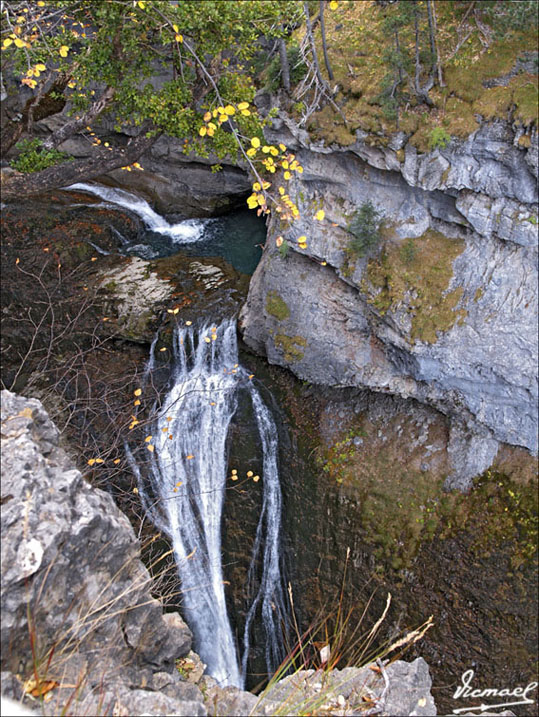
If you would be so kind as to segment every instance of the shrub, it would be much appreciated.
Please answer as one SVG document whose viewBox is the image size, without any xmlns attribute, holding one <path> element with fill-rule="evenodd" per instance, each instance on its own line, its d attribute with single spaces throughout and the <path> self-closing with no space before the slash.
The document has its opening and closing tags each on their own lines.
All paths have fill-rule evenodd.
<svg viewBox="0 0 539 717">
<path fill-rule="evenodd" d="M 16 146 L 20 153 L 18 157 L 10 163 L 15 170 L 25 173 L 37 172 L 59 163 L 68 159 L 72 159 L 69 155 L 56 149 L 48 150 L 43 150 L 41 140 L 35 138 L 21 140 Z"/>
<path fill-rule="evenodd" d="M 438 126 L 439 127 L 434 127 L 431 131 L 429 139 L 429 146 L 431 150 L 438 148 L 445 148 L 449 142 L 451 138 L 449 133 L 443 128 Z"/>
<path fill-rule="evenodd" d="M 372 249 L 377 246 L 380 240 L 381 216 L 374 206 L 369 200 L 361 205 L 348 226 L 348 231 L 354 236 L 349 245 L 349 249 L 351 253 L 357 256 L 362 256 Z"/>
</svg>

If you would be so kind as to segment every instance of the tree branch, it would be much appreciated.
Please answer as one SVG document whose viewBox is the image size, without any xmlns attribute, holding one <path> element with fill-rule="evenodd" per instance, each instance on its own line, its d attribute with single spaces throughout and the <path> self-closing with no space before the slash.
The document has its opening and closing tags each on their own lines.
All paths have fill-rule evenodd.
<svg viewBox="0 0 539 717">
<path fill-rule="evenodd" d="M 79 119 L 75 119 L 67 122 L 49 136 L 43 143 L 43 149 L 50 150 L 54 148 L 83 128 L 90 124 L 111 102 L 115 94 L 115 88 L 109 86 L 103 93 L 97 101 L 92 104 L 85 114 L 82 115 Z"/>
<path fill-rule="evenodd" d="M 96 150 L 95 155 L 91 157 L 62 163 L 34 173 L 28 174 L 19 173 L 13 174 L 2 173 L 1 189 L 3 200 L 15 200 L 39 194 L 43 192 L 68 186 L 79 181 L 87 181 L 120 167 L 132 164 L 147 150 L 155 143 L 161 132 L 147 138 L 146 132 L 142 132 L 139 136 L 130 140 L 125 148 L 112 152 L 102 149 Z"/>
</svg>

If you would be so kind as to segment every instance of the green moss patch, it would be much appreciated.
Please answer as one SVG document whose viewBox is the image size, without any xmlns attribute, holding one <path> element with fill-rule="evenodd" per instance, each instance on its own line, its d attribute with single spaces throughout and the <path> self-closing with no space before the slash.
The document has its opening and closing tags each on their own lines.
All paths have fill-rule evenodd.
<svg viewBox="0 0 539 717">
<path fill-rule="evenodd" d="M 274 291 L 269 291 L 266 297 L 266 302 L 265 306 L 267 313 L 280 321 L 284 320 L 290 317 L 290 309 L 282 298 Z"/>
<path fill-rule="evenodd" d="M 450 239 L 439 233 L 430 230 L 413 242 L 414 253 L 403 252 L 400 244 L 389 244 L 384 250 L 380 258 L 370 260 L 361 287 L 368 301 L 382 315 L 405 304 L 412 318 L 411 342 L 418 340 L 430 343 L 436 342 L 438 332 L 446 332 L 458 321 L 465 317 L 466 311 L 456 308 L 464 292 L 461 286 L 447 293 L 453 273 L 453 262 L 464 250 L 464 241 Z M 403 240 L 405 245 L 411 240 Z"/>
<path fill-rule="evenodd" d="M 306 339 L 298 335 L 294 336 L 289 336 L 282 334 L 277 334 L 274 338 L 275 345 L 284 352 L 284 358 L 287 363 L 293 363 L 302 360 L 304 356 L 304 351 L 302 350 L 306 345 Z"/>
</svg>

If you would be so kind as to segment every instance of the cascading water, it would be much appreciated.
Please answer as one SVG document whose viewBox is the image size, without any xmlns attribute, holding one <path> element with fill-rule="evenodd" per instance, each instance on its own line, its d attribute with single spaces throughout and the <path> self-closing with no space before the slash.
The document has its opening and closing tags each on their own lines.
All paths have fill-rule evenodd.
<svg viewBox="0 0 539 717">
<path fill-rule="evenodd" d="M 152 231 L 169 237 L 174 241 L 181 244 L 196 242 L 204 238 L 204 229 L 208 222 L 213 220 L 191 219 L 184 220 L 175 224 L 171 224 L 163 217 L 156 213 L 145 200 L 127 191 L 96 184 L 76 183 L 65 188 L 69 190 L 77 190 L 93 194 L 101 198 L 107 203 L 116 205 L 128 210 L 140 217 L 146 226 Z"/>
<path fill-rule="evenodd" d="M 243 687 L 247 668 L 250 632 L 255 615 L 259 607 L 266 636 L 266 661 L 269 674 L 277 667 L 282 657 L 281 624 L 285 617 L 280 566 L 281 491 L 279 482 L 277 430 L 271 414 L 244 368 L 239 366 L 235 321 L 227 320 L 217 327 L 205 326 L 197 331 L 194 327 L 176 328 L 173 340 L 174 367 L 168 392 L 162 401 L 152 430 L 154 451 L 151 455 L 148 474 L 143 477 L 133 459 L 132 464 L 139 481 L 139 491 L 149 518 L 171 539 L 182 585 L 183 605 L 186 618 L 194 634 L 196 647 L 212 676 L 222 684 Z M 227 477 L 226 443 L 229 426 L 237 407 L 238 392 L 243 389 L 249 392 L 263 453 L 263 501 L 252 554 L 247 589 L 253 588 L 257 563 L 261 559 L 262 573 L 245 622 L 241 667 L 226 607 L 221 552 L 221 522 Z"/>
</svg>

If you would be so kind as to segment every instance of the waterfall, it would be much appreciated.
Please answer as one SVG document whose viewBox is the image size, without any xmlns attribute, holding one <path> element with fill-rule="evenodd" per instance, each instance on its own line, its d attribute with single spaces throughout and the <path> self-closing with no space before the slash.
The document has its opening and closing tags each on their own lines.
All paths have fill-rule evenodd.
<svg viewBox="0 0 539 717">
<path fill-rule="evenodd" d="M 150 432 L 155 451 L 151 453 L 148 474 L 143 477 L 137 465 L 132 463 L 139 482 L 139 491 L 149 519 L 170 538 L 181 579 L 183 607 L 186 619 L 194 635 L 196 648 L 208 668 L 208 672 L 221 684 L 244 687 L 252 622 L 259 606 L 266 635 L 266 660 L 269 673 L 273 672 L 282 658 L 281 621 L 285 614 L 280 571 L 281 492 L 279 483 L 277 430 L 271 414 L 245 369 L 239 365 L 235 320 L 227 320 L 218 326 L 206 325 L 198 330 L 193 327 L 176 328 L 173 338 L 174 365 L 168 392 L 162 401 Z M 229 426 L 237 407 L 238 392 L 243 389 L 249 392 L 263 453 L 262 507 L 255 538 L 246 590 L 254 590 L 256 565 L 260 559 L 262 570 L 258 590 L 252 599 L 244 630 L 241 665 L 226 608 L 221 551 L 221 523 L 227 476 L 226 443 Z"/>
<path fill-rule="evenodd" d="M 196 242 L 204 238 L 204 229 L 212 219 L 188 219 L 171 225 L 166 219 L 155 212 L 145 200 L 127 191 L 96 184 L 76 183 L 64 188 L 68 190 L 81 191 L 93 194 L 103 199 L 108 204 L 115 204 L 139 216 L 148 228 L 152 231 L 169 237 L 176 243 L 191 243 Z"/>
</svg>

